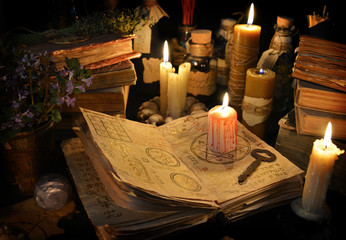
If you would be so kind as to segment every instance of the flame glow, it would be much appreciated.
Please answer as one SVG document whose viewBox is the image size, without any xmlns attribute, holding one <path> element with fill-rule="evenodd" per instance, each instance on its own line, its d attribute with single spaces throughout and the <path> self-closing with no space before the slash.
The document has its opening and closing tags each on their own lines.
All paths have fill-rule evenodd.
<svg viewBox="0 0 346 240">
<path fill-rule="evenodd" d="M 252 3 L 250 7 L 249 15 L 248 18 L 247 25 L 251 25 L 253 24 L 254 14 L 254 4 Z"/>
<path fill-rule="evenodd" d="M 264 70 L 261 68 L 259 71 L 260 74 L 264 74 Z"/>
<path fill-rule="evenodd" d="M 326 129 L 324 137 L 323 142 L 325 146 L 325 148 L 329 148 L 328 147 L 331 142 L 331 137 L 332 127 L 331 122 L 329 122 Z"/>
<path fill-rule="evenodd" d="M 163 58 L 164 62 L 168 62 L 169 61 L 169 57 L 168 44 L 167 39 L 164 43 L 163 56 Z"/>
<path fill-rule="evenodd" d="M 223 99 L 223 103 L 222 106 L 223 108 L 228 106 L 229 102 L 229 98 L 227 92 L 226 92 Z"/>
</svg>

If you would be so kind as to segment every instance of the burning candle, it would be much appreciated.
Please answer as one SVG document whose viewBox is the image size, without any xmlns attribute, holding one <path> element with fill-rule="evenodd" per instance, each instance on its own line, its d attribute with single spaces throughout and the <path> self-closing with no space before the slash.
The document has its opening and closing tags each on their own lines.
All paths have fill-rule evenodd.
<svg viewBox="0 0 346 240">
<path fill-rule="evenodd" d="M 243 113 L 242 116 L 247 125 L 252 127 L 267 120 L 269 118 L 272 108 L 272 103 L 273 93 L 275 78 L 275 72 L 268 69 L 263 69 L 249 68 L 246 73 L 245 95 L 243 99 L 242 106 Z"/>
<path fill-rule="evenodd" d="M 169 73 L 174 73 L 174 69 L 169 61 L 169 56 L 168 45 L 167 41 L 164 42 L 163 57 L 163 62 L 160 63 L 160 110 L 161 114 L 165 117 L 167 113 L 167 109 L 168 105 L 167 101 L 168 76 Z"/>
<path fill-rule="evenodd" d="M 261 27 L 253 24 L 254 16 L 254 4 L 252 3 L 250 7 L 247 24 L 239 24 L 235 25 L 234 30 L 233 41 L 237 42 L 239 44 L 246 45 L 244 46 L 258 48 L 261 29 Z"/>
<path fill-rule="evenodd" d="M 174 119 L 181 117 L 184 111 L 185 107 L 186 98 L 187 92 L 187 87 L 189 76 L 191 65 L 190 63 L 183 63 L 179 66 L 178 73 L 169 73 L 168 76 L 168 88 L 167 92 L 168 100 L 168 115 Z"/>
<path fill-rule="evenodd" d="M 213 151 L 221 153 L 226 153 L 235 150 L 237 145 L 237 115 L 236 111 L 232 108 L 228 106 L 229 101 L 227 92 L 225 93 L 222 106 L 220 105 L 213 107 L 208 113 L 208 142 L 209 148 Z"/>
<path fill-rule="evenodd" d="M 318 139 L 314 142 L 307 171 L 303 192 L 302 199 L 302 208 L 306 211 L 313 214 L 320 215 L 325 211 L 326 205 L 325 201 L 326 197 L 326 193 L 329 186 L 330 180 L 333 170 L 334 162 L 338 159 L 338 155 L 344 153 L 344 150 L 338 149 L 336 145 L 332 143 L 331 138 L 332 126 L 330 122 L 329 122 L 323 139 Z"/>
<path fill-rule="evenodd" d="M 256 67 L 257 62 L 258 58 L 259 48 L 259 41 L 260 37 L 261 27 L 253 24 L 254 14 L 254 6 L 255 5 L 251 4 L 247 24 L 239 24 L 235 25 L 234 29 L 233 40 L 233 44 L 231 58 L 231 69 L 229 77 L 229 89 L 231 96 L 231 105 L 240 106 L 242 102 L 244 94 L 245 84 L 246 72 L 248 68 Z"/>
</svg>

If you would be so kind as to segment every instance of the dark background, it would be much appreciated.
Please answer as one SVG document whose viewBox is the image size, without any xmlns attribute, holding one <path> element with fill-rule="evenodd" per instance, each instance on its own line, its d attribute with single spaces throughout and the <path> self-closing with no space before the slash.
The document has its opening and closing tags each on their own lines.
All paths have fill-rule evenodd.
<svg viewBox="0 0 346 240">
<path fill-rule="evenodd" d="M 307 21 L 306 15 L 314 13 L 322 15 L 323 6 L 327 4 L 327 11 L 335 26 L 336 32 L 342 33 L 345 29 L 344 9 L 339 0 L 286 0 L 270 1 L 262 0 L 244 1 L 214 0 L 210 1 L 200 0 L 196 0 L 194 21 L 198 28 L 206 28 L 214 31 L 218 28 L 221 18 L 232 17 L 232 13 L 239 12 L 244 12 L 246 16 L 252 1 L 255 6 L 255 12 L 254 23 L 262 27 L 261 42 L 262 49 L 266 49 L 273 34 L 273 25 L 276 21 L 278 15 L 288 16 L 294 19 L 296 27 L 303 33 L 307 28 Z M 69 17 L 69 12 L 72 2 L 75 4 L 78 14 L 82 17 L 97 11 L 108 9 L 106 0 L 33 0 L 29 1 L 15 0 L 0 0 L 0 33 L 4 33 L 15 27 L 24 27 L 34 31 L 43 31 L 53 28 L 57 29 L 66 27 L 70 24 Z M 172 25 L 171 34 L 175 33 L 175 28 L 182 20 L 181 0 L 157 0 L 161 7 L 169 14 Z M 139 6 L 143 0 L 118 0 L 117 8 L 133 8 Z M 344 41 L 341 37 L 338 41 Z"/>
</svg>

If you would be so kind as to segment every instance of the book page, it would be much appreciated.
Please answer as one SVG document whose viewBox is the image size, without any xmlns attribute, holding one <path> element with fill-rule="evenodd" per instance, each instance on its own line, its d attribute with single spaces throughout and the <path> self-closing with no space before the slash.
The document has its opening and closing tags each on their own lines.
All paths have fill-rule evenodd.
<svg viewBox="0 0 346 240">
<path fill-rule="evenodd" d="M 154 229 L 163 225 L 162 219 L 164 216 L 166 224 L 181 222 L 184 224 L 191 219 L 197 218 L 201 221 L 206 222 L 209 210 L 202 210 L 190 209 L 183 212 L 161 213 L 163 212 L 140 212 L 120 207 L 114 202 L 108 194 L 95 169 L 92 163 L 86 154 L 84 146 L 78 138 L 72 138 L 63 141 L 61 144 L 62 149 L 66 158 L 67 163 L 78 191 L 79 196 L 90 219 L 95 226 L 110 226 L 115 228 L 118 233 L 131 230 L 136 231 L 153 228 Z"/>
<path fill-rule="evenodd" d="M 224 154 L 219 154 L 211 151 L 208 147 L 207 137 L 208 127 L 208 113 L 202 113 L 200 114 L 181 118 L 161 126 L 159 128 L 174 149 L 177 156 L 189 167 L 217 198 L 219 204 L 264 188 L 271 185 L 293 177 L 304 172 L 298 168 L 274 149 L 249 131 L 242 125 L 238 122 L 237 150 Z M 266 149 L 275 154 L 277 158 L 274 162 L 262 162 L 255 172 L 242 184 L 238 184 L 238 176 L 256 159 L 249 154 L 252 150 L 257 148 L 262 149 Z"/>
<path fill-rule="evenodd" d="M 175 153 L 169 142 L 164 138 L 162 133 L 155 126 L 127 120 L 122 118 L 108 115 L 84 109 L 81 110 L 89 127 L 92 138 L 102 153 L 112 166 L 113 170 L 113 175 L 117 178 L 116 181 L 120 181 L 139 189 L 161 197 L 184 201 L 197 201 L 201 200 L 210 206 L 215 206 L 215 198 L 205 186 L 183 162 L 179 158 Z"/>
</svg>

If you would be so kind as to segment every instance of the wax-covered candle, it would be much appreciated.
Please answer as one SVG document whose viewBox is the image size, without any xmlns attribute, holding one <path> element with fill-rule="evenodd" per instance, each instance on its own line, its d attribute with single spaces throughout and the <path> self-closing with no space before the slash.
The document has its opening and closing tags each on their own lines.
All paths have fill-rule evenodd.
<svg viewBox="0 0 346 240">
<path fill-rule="evenodd" d="M 186 98 L 187 92 L 187 82 L 189 78 L 189 76 L 191 65 L 190 63 L 183 63 L 179 66 L 178 73 L 169 73 L 168 76 L 168 86 L 167 90 L 168 102 L 168 115 L 174 119 L 181 117 L 184 111 L 185 107 Z"/>
<path fill-rule="evenodd" d="M 275 72 L 268 69 L 263 69 L 249 68 L 246 73 L 246 77 L 245 92 L 242 104 L 243 115 L 242 116 L 244 120 L 248 126 L 254 126 L 267 120 L 269 117 L 272 110 L 272 103 L 273 93 L 275 78 Z"/>
<path fill-rule="evenodd" d="M 160 109 L 161 115 L 166 116 L 167 112 L 168 102 L 167 98 L 168 78 L 168 74 L 170 73 L 174 73 L 174 69 L 169 61 L 169 57 L 168 44 L 166 40 L 164 44 L 163 55 L 163 62 L 160 63 Z"/>
<path fill-rule="evenodd" d="M 322 211 L 325 206 L 326 193 L 329 186 L 334 164 L 340 154 L 344 153 L 344 150 L 340 150 L 336 145 L 332 143 L 331 138 L 331 123 L 329 122 L 325 135 L 323 139 L 318 139 L 314 142 L 311 155 L 310 156 L 310 161 L 308 166 L 302 198 L 302 206 L 305 211 L 313 213 L 318 214 Z"/>
<path fill-rule="evenodd" d="M 229 91 L 231 95 L 231 106 L 240 106 L 242 102 L 244 94 L 245 86 L 245 82 L 246 72 L 248 68 L 256 67 L 257 63 L 259 50 L 259 41 L 260 37 L 261 27 L 253 24 L 254 12 L 254 7 L 252 3 L 251 5 L 247 24 L 239 24 L 235 25 L 234 29 L 233 40 L 233 44 L 231 52 L 231 69 L 229 77 Z"/>
<path fill-rule="evenodd" d="M 208 113 L 208 142 L 209 148 L 213 151 L 221 153 L 226 153 L 231 151 L 236 150 L 237 144 L 237 114 L 235 110 L 228 105 L 228 94 L 226 93 L 223 101 L 223 105 L 219 105 L 214 107 Z"/>
</svg>

